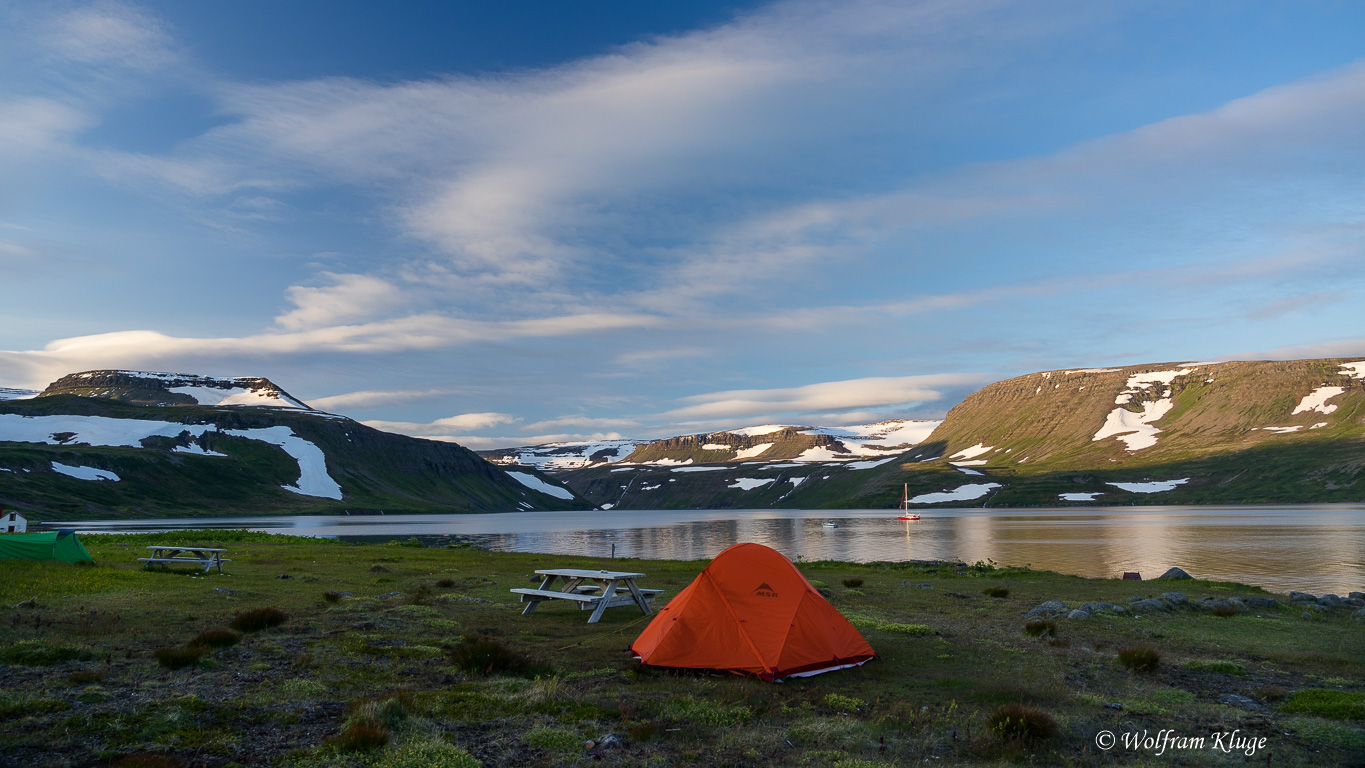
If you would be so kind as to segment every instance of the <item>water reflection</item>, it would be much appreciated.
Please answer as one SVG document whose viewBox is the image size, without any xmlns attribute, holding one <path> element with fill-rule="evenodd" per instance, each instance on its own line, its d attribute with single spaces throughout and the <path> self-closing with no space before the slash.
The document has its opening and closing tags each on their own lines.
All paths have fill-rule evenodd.
<svg viewBox="0 0 1365 768">
<path fill-rule="evenodd" d="M 1135 570 L 1150 578 L 1175 565 L 1197 576 L 1263 585 L 1280 592 L 1295 589 L 1319 592 L 1365 590 L 1365 506 L 1322 505 L 1299 507 L 1170 507 L 1040 510 L 931 510 L 918 522 L 900 522 L 885 510 L 722 510 L 557 512 L 474 515 L 244 518 L 89 522 L 61 524 L 89 532 L 238 528 L 308 535 L 349 537 L 458 536 L 492 549 L 608 557 L 614 548 L 618 557 L 709 559 L 730 544 L 749 540 L 771 546 L 794 559 L 828 559 L 860 562 L 945 559 L 1019 565 L 1089 576 L 1114 576 Z M 823 527 L 826 520 L 837 521 L 839 528 Z"/>
</svg>

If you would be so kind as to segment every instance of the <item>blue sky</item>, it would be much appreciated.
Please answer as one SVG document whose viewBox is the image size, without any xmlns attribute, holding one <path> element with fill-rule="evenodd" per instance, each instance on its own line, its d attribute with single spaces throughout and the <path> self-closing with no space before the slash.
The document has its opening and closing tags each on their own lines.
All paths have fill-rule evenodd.
<svg viewBox="0 0 1365 768">
<path fill-rule="evenodd" d="M 389 429 L 487 447 L 609 436 L 652 437 L 767 422 L 846 424 L 892 417 L 935 418 L 980 384 L 1041 369 L 1212 359 L 1365 356 L 1365 140 L 1365 6 L 1358 3 L 855 2 L 679 3 L 0 2 L 0 385 L 37 388 L 67 372 L 110 367 L 269 377 L 304 400 Z"/>
</svg>

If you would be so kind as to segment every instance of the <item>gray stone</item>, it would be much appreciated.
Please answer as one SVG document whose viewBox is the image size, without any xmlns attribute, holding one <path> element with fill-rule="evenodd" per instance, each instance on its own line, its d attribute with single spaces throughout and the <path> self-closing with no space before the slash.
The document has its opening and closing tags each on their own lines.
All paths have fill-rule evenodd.
<svg viewBox="0 0 1365 768">
<path fill-rule="evenodd" d="M 1365 592 L 1351 591 L 1353 592 L 1348 593 L 1348 597 L 1352 599 L 1358 599 L 1365 600 Z"/>
<path fill-rule="evenodd" d="M 466 597 L 458 597 L 455 602 L 469 603 L 489 603 L 492 601 L 477 597 Z"/>
<path fill-rule="evenodd" d="M 1365 607 L 1352 613 L 1352 618 L 1356 620 L 1365 620 Z"/>
<path fill-rule="evenodd" d="M 1092 614 L 1087 611 L 1079 609 L 1071 611 L 1067 616 L 1068 619 L 1077 620 L 1082 620 L 1091 618 Z"/>
<path fill-rule="evenodd" d="M 1143 597 L 1139 596 L 1132 596 L 1127 598 L 1127 602 L 1131 603 L 1135 603 L 1140 601 L 1144 599 Z"/>
<path fill-rule="evenodd" d="M 1289 595 L 1291 602 L 1313 602 L 1317 600 L 1317 596 L 1309 593 L 1304 593 L 1295 591 L 1291 591 Z"/>
<path fill-rule="evenodd" d="M 1136 613 L 1151 612 L 1162 612 L 1169 611 L 1171 607 L 1170 604 L 1159 599 L 1147 599 L 1137 601 L 1130 606 L 1130 609 Z"/>
<path fill-rule="evenodd" d="M 211 592 L 221 594 L 230 595 L 234 594 L 232 590 L 225 588 L 213 588 Z"/>
<path fill-rule="evenodd" d="M 1275 608 L 1279 606 L 1278 600 L 1274 598 L 1254 597 L 1240 598 L 1248 606 L 1254 608 Z"/>
<path fill-rule="evenodd" d="M 1340 602 L 1344 605 L 1356 608 L 1365 607 L 1365 599 L 1352 598 L 1348 598 Z"/>
<path fill-rule="evenodd" d="M 1192 579 L 1193 577 L 1179 567 L 1172 567 L 1160 576 L 1157 578 L 1162 579 Z"/>
<path fill-rule="evenodd" d="M 1249 607 L 1243 598 L 1239 597 L 1233 597 L 1226 600 L 1231 606 L 1240 610 L 1243 610 Z"/>
<path fill-rule="evenodd" d="M 1224 694 L 1219 696 L 1219 702 L 1226 705 L 1246 710 L 1257 711 L 1265 709 L 1261 704 L 1253 699 L 1243 696 L 1235 694 Z"/>
<path fill-rule="evenodd" d="M 1236 610 L 1235 606 L 1228 600 L 1216 599 L 1205 601 L 1201 601 L 1200 606 L 1202 609 L 1212 611 L 1223 609 Z"/>
<path fill-rule="evenodd" d="M 379 599 L 400 598 L 404 596 L 404 593 L 400 592 L 392 592 L 388 593 L 377 595 L 375 599 Z"/>
<path fill-rule="evenodd" d="M 1040 604 L 1026 614 L 1028 617 L 1032 617 L 1042 615 L 1053 615 L 1067 610 L 1065 604 L 1060 601 L 1054 600 L 1049 600 Z"/>
<path fill-rule="evenodd" d="M 1317 599 L 1316 603 L 1325 607 L 1332 608 L 1338 607 L 1341 600 L 1336 594 L 1326 594 Z"/>
<path fill-rule="evenodd" d="M 1160 595 L 1160 599 L 1171 603 L 1175 605 L 1183 605 L 1189 603 L 1188 599 L 1183 593 L 1173 592 L 1168 592 Z"/>
</svg>

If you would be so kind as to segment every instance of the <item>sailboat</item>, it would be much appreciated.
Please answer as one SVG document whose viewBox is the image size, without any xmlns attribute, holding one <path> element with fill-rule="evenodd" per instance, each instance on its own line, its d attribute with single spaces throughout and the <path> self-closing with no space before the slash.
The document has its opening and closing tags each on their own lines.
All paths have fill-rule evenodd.
<svg viewBox="0 0 1365 768">
<path fill-rule="evenodd" d="M 917 521 L 921 519 L 919 515 L 911 513 L 910 508 L 910 502 L 908 494 L 908 483 L 906 483 L 903 490 L 903 495 L 899 505 L 900 513 L 896 519 L 906 521 Z"/>
</svg>

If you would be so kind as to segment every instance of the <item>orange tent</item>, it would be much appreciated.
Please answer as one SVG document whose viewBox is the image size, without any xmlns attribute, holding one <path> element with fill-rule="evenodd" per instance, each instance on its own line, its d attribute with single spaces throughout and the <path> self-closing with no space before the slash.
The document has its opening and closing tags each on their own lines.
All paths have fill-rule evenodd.
<svg viewBox="0 0 1365 768">
<path fill-rule="evenodd" d="M 653 666 L 727 670 L 771 681 L 790 676 L 806 676 L 858 665 L 876 656 L 874 650 L 849 622 L 827 602 L 783 554 L 757 543 L 740 543 L 721 552 L 692 583 L 665 606 L 629 648 L 642 664 Z"/>
</svg>

